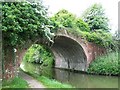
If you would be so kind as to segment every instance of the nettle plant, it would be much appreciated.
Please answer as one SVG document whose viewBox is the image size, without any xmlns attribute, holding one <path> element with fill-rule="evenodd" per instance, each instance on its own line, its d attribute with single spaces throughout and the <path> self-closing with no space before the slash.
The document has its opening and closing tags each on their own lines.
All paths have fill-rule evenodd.
<svg viewBox="0 0 120 90">
<path fill-rule="evenodd" d="M 2 36 L 4 45 L 10 46 L 14 47 L 21 46 L 28 42 L 33 42 L 38 38 L 42 38 L 46 37 L 47 38 L 50 40 L 53 34 L 50 32 L 49 25 L 49 18 L 47 16 L 47 9 L 41 4 L 43 3 L 37 3 L 21 2 L 4 2 L 0 5 L 2 5 Z"/>
</svg>

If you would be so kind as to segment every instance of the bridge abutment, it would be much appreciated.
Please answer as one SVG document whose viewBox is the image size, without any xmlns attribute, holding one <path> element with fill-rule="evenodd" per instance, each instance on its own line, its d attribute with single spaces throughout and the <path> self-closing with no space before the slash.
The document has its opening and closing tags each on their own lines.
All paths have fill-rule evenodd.
<svg viewBox="0 0 120 90">
<path fill-rule="evenodd" d="M 2 63 L 3 64 L 2 69 L 2 78 L 5 79 L 14 78 L 12 77 L 17 76 L 19 69 L 19 67 L 25 54 L 27 50 L 26 48 L 20 49 L 15 49 L 11 47 L 4 47 L 3 50 L 4 48 L 3 52 L 3 56 Z"/>
</svg>

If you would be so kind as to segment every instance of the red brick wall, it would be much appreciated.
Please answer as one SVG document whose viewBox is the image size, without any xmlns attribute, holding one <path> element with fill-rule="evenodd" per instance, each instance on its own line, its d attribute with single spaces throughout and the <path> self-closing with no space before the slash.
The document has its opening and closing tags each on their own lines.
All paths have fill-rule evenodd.
<svg viewBox="0 0 120 90">
<path fill-rule="evenodd" d="M 85 46 L 87 59 L 88 64 L 98 56 L 99 56 L 106 53 L 106 52 L 105 48 L 99 46 L 93 43 L 87 42 L 86 47 Z"/>
</svg>

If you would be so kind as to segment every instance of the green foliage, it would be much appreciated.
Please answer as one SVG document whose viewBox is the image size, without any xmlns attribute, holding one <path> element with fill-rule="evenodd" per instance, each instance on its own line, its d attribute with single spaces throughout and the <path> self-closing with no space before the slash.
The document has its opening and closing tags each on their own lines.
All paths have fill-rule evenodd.
<svg viewBox="0 0 120 90">
<path fill-rule="evenodd" d="M 106 47 L 110 47 L 110 48 L 114 45 L 113 42 L 112 35 L 109 33 L 107 33 L 102 30 L 98 30 L 95 32 L 90 32 L 92 33 L 84 32 L 83 36 L 86 36 L 84 37 L 88 40 L 87 41 L 96 43 L 96 44 Z"/>
<path fill-rule="evenodd" d="M 3 36 L 2 34 L 3 38 L 4 44 L 11 46 L 18 46 L 23 45 L 29 41 L 33 41 L 37 39 L 38 38 L 44 37 L 48 34 L 50 34 L 52 33 L 48 33 L 48 29 L 47 31 L 46 29 L 46 25 L 50 26 L 47 24 L 49 24 L 49 20 L 47 16 L 47 12 L 46 8 L 41 4 L 43 3 L 36 3 L 20 2 L 22 3 L 16 2 L 3 2 L 2 5 L 2 11 L 3 15 L 2 20 L 2 30 Z M 46 30 L 47 32 L 47 34 L 45 34 Z"/>
<path fill-rule="evenodd" d="M 55 29 L 67 27 L 72 28 L 76 25 L 75 24 L 76 19 L 75 15 L 74 15 L 66 10 L 62 9 L 64 10 L 61 10 L 52 17 L 51 18 L 51 23 L 55 28 Z"/>
<path fill-rule="evenodd" d="M 116 50 L 120 50 L 120 32 L 117 30 L 113 36 L 114 41 L 116 49 Z"/>
<path fill-rule="evenodd" d="M 76 36 L 79 36 L 85 40 L 90 41 L 88 42 L 92 42 L 100 46 L 102 46 L 106 48 L 111 48 L 111 49 L 115 48 L 115 44 L 113 40 L 112 36 L 109 32 L 105 32 L 102 30 L 98 30 L 94 32 L 90 32 L 82 31 L 78 29 L 67 29 L 68 32 L 71 33 Z"/>
<path fill-rule="evenodd" d="M 3 88 L 12 88 L 14 90 L 14 88 L 25 88 L 29 88 L 29 86 L 27 82 L 23 79 L 19 77 L 15 77 L 15 78 L 5 81 L 3 81 L 2 86 L 3 90 L 5 89 Z M 15 89 L 15 90 L 16 90 L 17 89 Z"/>
<path fill-rule="evenodd" d="M 82 18 L 86 23 L 88 23 L 89 26 L 91 31 L 92 31 L 96 30 L 101 29 L 105 31 L 108 31 L 109 29 L 108 23 L 108 19 L 105 15 L 104 9 L 103 8 L 101 4 L 95 4 L 93 5 L 86 10 L 83 15 Z"/>
<path fill-rule="evenodd" d="M 52 67 L 53 63 L 53 58 L 54 58 L 52 54 L 49 49 L 48 49 L 45 47 L 35 44 L 31 46 L 26 53 L 23 59 L 24 60 L 30 62 L 41 64 L 41 66 L 45 66 L 44 65 L 48 67 Z"/>
<path fill-rule="evenodd" d="M 56 28 L 53 28 L 57 31 L 60 28 L 66 29 L 69 32 L 75 35 L 76 36 L 80 36 L 86 40 L 90 42 L 95 42 L 93 43 L 109 48 L 107 47 L 113 48 L 115 46 L 113 41 L 112 36 L 109 32 L 105 32 L 109 29 L 107 29 L 108 25 L 107 24 L 106 26 L 107 22 L 108 22 L 107 20 L 106 22 L 102 23 L 103 20 L 100 19 L 103 19 L 108 20 L 107 19 L 107 18 L 105 19 L 104 13 L 104 11 L 101 5 L 97 4 L 94 5 L 89 9 L 88 9 L 84 15 L 83 21 L 81 18 L 78 18 L 74 16 L 74 15 L 66 10 L 61 10 L 52 17 L 51 18 L 52 23 L 51 24 Z M 89 18 L 93 18 L 94 19 L 93 15 L 97 15 L 95 17 L 96 20 L 92 21 L 93 20 Z M 96 30 L 95 31 L 91 31 L 91 29 L 91 28 L 95 28 L 93 29 L 92 30 Z M 106 28 L 105 30 L 105 27 L 101 24 L 103 24 L 107 27 Z M 96 22 L 98 22 L 98 25 L 97 25 Z M 95 24 L 94 26 L 91 24 Z M 98 16 L 99 18 L 99 19 L 97 18 Z M 104 23 L 106 23 L 106 24 L 104 24 Z M 89 15 L 90 14 L 92 15 Z M 96 25 L 95 27 L 96 24 L 97 26 Z"/>
<path fill-rule="evenodd" d="M 89 32 L 90 30 L 90 29 L 87 23 L 86 23 L 81 19 L 78 18 L 76 21 L 76 26 L 82 31 L 84 31 Z"/>
<path fill-rule="evenodd" d="M 78 18 L 74 15 L 66 10 L 62 9 L 64 10 L 61 10 L 52 17 L 51 18 L 51 24 L 56 28 L 54 29 L 63 28 L 72 28 L 77 29 L 77 28 L 81 30 L 82 31 L 90 31 L 90 27 L 89 29 L 87 22 L 86 24 L 82 19 Z"/>
<path fill-rule="evenodd" d="M 118 62 L 119 61 L 120 61 L 119 59 L 118 61 L 118 52 L 111 52 L 113 53 L 109 53 L 108 55 L 101 56 L 94 60 L 90 65 L 88 69 L 88 73 L 98 74 L 109 75 L 118 75 L 120 72 L 119 68 L 117 67 L 119 67 Z"/>
<path fill-rule="evenodd" d="M 44 76 L 40 76 L 40 77 L 36 79 L 38 80 L 43 83 L 43 84 L 49 88 L 73 88 L 71 85 L 67 84 L 61 83 L 53 79 L 50 79 Z"/>
</svg>

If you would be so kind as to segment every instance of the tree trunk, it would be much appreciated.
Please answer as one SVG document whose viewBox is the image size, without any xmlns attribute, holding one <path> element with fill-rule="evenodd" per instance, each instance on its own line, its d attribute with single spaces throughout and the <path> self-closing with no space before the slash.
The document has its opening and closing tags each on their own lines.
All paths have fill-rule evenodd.
<svg viewBox="0 0 120 90">
<path fill-rule="evenodd" d="M 16 65 L 14 64 L 15 56 L 14 49 L 11 47 L 3 47 L 3 55 L 2 62 L 3 66 L 2 69 L 3 71 L 2 72 L 3 76 L 2 74 L 3 79 L 6 79 L 13 78 L 15 74 L 14 72 L 15 68 L 14 66 Z"/>
</svg>

